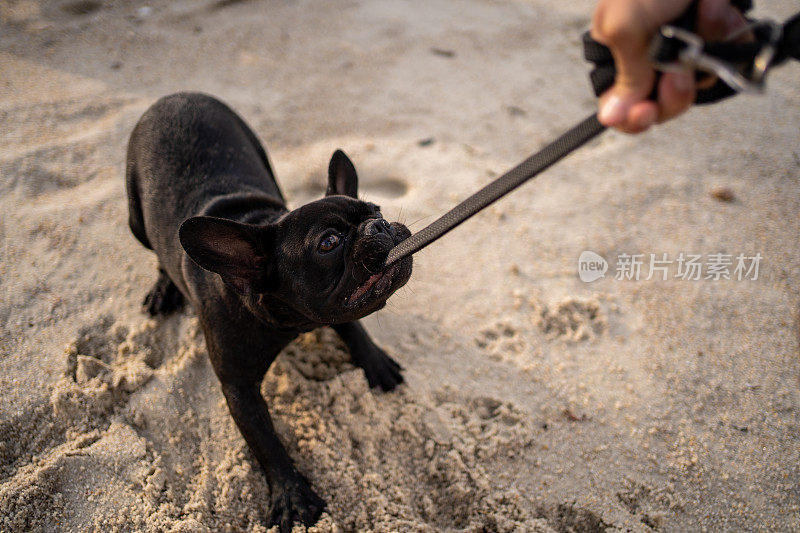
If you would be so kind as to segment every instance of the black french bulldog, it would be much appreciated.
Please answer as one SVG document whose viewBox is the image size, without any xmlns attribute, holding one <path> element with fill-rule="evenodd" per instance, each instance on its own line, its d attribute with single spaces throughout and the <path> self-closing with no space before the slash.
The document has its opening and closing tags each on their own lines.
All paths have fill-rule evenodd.
<svg viewBox="0 0 800 533">
<path fill-rule="evenodd" d="M 354 166 L 344 153 L 336 150 L 330 162 L 326 197 L 289 212 L 265 152 L 254 133 L 230 108 L 208 95 L 183 92 L 164 97 L 147 110 L 134 129 L 128 145 L 126 174 L 130 227 L 137 240 L 158 255 L 159 277 L 143 303 L 152 316 L 176 310 L 186 298 L 195 308 L 204 333 L 209 354 L 233 419 L 264 470 L 270 491 L 269 526 L 278 525 L 281 531 L 290 531 L 294 522 L 313 526 L 326 505 L 296 469 L 275 432 L 260 386 L 267 369 L 282 349 L 300 333 L 330 324 L 349 347 L 353 363 L 364 369 L 369 385 L 390 391 L 403 381 L 400 365 L 377 347 L 357 320 L 383 307 L 388 297 L 408 281 L 413 266 L 410 258 L 383 269 L 384 261 L 390 249 L 411 234 L 403 224 L 386 222 L 377 205 L 357 199 L 357 176 Z"/>
</svg>

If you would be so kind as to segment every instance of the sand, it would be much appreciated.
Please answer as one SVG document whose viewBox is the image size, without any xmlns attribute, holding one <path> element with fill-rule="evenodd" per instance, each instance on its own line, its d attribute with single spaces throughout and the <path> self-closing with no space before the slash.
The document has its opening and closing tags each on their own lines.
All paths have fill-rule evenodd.
<svg viewBox="0 0 800 533">
<path fill-rule="evenodd" d="M 312 531 L 571 531 L 796 530 L 800 528 L 800 216 L 800 70 L 794 65 L 774 72 L 765 96 L 743 96 L 699 110 L 642 136 L 607 134 L 416 256 L 413 278 L 365 327 L 404 368 L 407 384 L 389 394 L 372 393 L 331 330 L 305 334 L 281 354 L 262 384 L 280 436 L 329 509 Z M 179 90 L 199 90 L 217 95 L 241 113 L 263 140 L 292 207 L 321 195 L 327 159 L 337 147 L 349 153 L 361 175 L 361 196 L 382 205 L 386 215 L 418 229 L 594 109 L 579 42 L 594 2 L 527 1 L 334 2 L 179 1 L 125 2 L 7 0 L 0 10 L 0 531 L 264 531 L 268 493 L 262 474 L 228 414 L 192 310 L 157 321 L 142 315 L 140 302 L 155 278 L 155 258 L 128 231 L 123 176 L 126 141 L 139 115 L 160 96 Z M 647 281 L 650 254 L 675 261 L 680 253 L 762 256 L 757 278 L 680 280 L 673 262 L 665 281 L 658 271 Z M 586 284 L 578 278 L 577 257 L 587 249 L 610 261 L 605 277 Z M 645 254 L 640 280 L 614 279 L 620 254 Z M 757 14 L 783 20 L 797 8 L 793 1 L 764 2 Z"/>
</svg>

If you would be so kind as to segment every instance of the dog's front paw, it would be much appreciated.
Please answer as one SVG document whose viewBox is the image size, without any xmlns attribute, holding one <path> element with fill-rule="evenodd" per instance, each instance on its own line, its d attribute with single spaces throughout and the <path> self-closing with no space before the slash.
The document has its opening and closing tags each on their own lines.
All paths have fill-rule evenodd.
<svg viewBox="0 0 800 533">
<path fill-rule="evenodd" d="M 393 359 L 380 348 L 375 347 L 367 357 L 360 358 L 357 363 L 364 371 L 370 388 L 380 387 L 384 391 L 391 391 L 404 381 L 401 371 L 402 367 Z"/>
<path fill-rule="evenodd" d="M 280 533 L 290 533 L 295 523 L 309 527 L 315 524 L 325 508 L 325 503 L 310 487 L 305 479 L 299 478 L 280 484 L 276 483 L 271 490 L 271 505 L 269 513 L 268 527 L 278 526 Z"/>
</svg>

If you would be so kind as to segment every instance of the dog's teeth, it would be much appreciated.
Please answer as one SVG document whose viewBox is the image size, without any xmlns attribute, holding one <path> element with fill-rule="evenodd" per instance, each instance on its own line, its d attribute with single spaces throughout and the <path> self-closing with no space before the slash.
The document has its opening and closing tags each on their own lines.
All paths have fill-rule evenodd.
<svg viewBox="0 0 800 533">
<path fill-rule="evenodd" d="M 374 287 L 375 294 L 379 295 L 385 291 L 390 286 L 392 278 L 393 270 L 386 271 L 375 274 L 369 277 L 365 283 L 357 288 L 352 294 L 348 300 L 348 304 L 351 304 L 359 299 L 371 289 Z"/>
<path fill-rule="evenodd" d="M 377 293 L 381 293 L 387 289 L 390 283 L 391 279 L 390 275 L 385 275 L 376 285 L 376 291 Z"/>
</svg>

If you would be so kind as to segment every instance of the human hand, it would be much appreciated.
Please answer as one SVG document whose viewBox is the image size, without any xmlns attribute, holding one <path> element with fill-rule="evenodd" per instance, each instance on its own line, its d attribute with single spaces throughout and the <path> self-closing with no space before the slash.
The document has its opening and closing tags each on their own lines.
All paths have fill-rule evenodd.
<svg viewBox="0 0 800 533">
<path fill-rule="evenodd" d="M 650 42 L 660 26 L 676 19 L 688 8 L 692 0 L 599 0 L 593 16 L 591 32 L 592 38 L 608 47 L 613 55 L 617 74 L 614 85 L 600 96 L 598 119 L 605 125 L 629 133 L 642 132 L 654 124 L 666 121 L 680 114 L 690 107 L 694 100 L 697 89 L 693 71 L 664 72 L 658 82 L 655 101 L 649 99 L 656 77 L 649 55 Z M 732 32 L 744 26 L 746 22 L 740 12 L 730 4 L 730 0 L 698 0 L 697 33 L 707 41 L 720 41 Z"/>
</svg>

